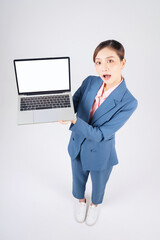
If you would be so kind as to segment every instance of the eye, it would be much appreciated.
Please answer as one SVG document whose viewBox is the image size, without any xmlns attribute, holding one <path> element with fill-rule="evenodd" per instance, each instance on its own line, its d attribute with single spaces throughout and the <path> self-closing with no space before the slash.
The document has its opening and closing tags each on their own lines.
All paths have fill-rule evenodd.
<svg viewBox="0 0 160 240">
<path fill-rule="evenodd" d="M 96 64 L 97 65 L 101 64 L 100 61 L 97 61 Z"/>
<path fill-rule="evenodd" d="M 111 62 L 109 63 L 112 63 L 114 61 L 111 59 L 107 61 Z"/>
</svg>

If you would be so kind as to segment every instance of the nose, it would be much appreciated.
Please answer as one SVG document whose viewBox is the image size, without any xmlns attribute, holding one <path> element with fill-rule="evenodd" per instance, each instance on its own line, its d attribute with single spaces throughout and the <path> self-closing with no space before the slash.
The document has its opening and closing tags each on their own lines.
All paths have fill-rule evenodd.
<svg viewBox="0 0 160 240">
<path fill-rule="evenodd" d="M 109 70 L 109 67 L 107 63 L 104 63 L 101 65 L 102 69 L 101 67 L 102 71 L 104 71 L 104 72 Z"/>
</svg>

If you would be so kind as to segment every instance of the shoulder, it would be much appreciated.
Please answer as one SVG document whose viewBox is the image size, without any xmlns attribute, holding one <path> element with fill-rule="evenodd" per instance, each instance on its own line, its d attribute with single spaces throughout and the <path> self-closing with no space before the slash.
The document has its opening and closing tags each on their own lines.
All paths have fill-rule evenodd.
<svg viewBox="0 0 160 240">
<path fill-rule="evenodd" d="M 84 83 L 84 81 L 87 82 L 91 82 L 93 80 L 98 80 L 100 77 L 92 75 L 87 76 L 83 81 Z"/>
<path fill-rule="evenodd" d="M 135 96 L 131 93 L 131 91 L 127 88 L 125 93 L 125 97 L 126 97 L 133 101 L 137 101 L 138 103 L 138 101 Z"/>
<path fill-rule="evenodd" d="M 98 79 L 98 77 L 91 75 L 87 76 L 82 82 L 81 87 L 82 89 L 87 87 L 87 86 L 91 84 L 91 82 L 95 80 L 96 79 Z"/>
<path fill-rule="evenodd" d="M 138 101 L 136 97 L 132 94 L 128 88 L 127 87 L 125 93 L 123 97 L 123 101 L 125 104 L 126 105 L 130 106 L 131 108 L 131 106 L 135 108 L 137 108 L 138 104 Z"/>
<path fill-rule="evenodd" d="M 125 109 L 129 107 L 130 109 L 130 107 L 132 108 L 136 108 L 138 104 L 138 100 L 136 98 L 131 92 L 128 88 L 125 78 L 124 79 L 120 85 L 116 88 L 114 92 L 115 92 L 115 96 L 114 97 L 119 103 L 121 107 L 125 108 Z"/>
<path fill-rule="evenodd" d="M 102 79 L 98 76 L 92 75 L 90 75 L 88 76 L 91 81 L 93 80 L 97 80 L 98 81 Z"/>
<path fill-rule="evenodd" d="M 87 86 L 91 84 L 91 85 L 99 81 L 102 81 L 100 77 L 92 75 L 88 75 L 90 76 L 87 76 L 84 80 L 82 84 L 85 84 Z"/>
</svg>

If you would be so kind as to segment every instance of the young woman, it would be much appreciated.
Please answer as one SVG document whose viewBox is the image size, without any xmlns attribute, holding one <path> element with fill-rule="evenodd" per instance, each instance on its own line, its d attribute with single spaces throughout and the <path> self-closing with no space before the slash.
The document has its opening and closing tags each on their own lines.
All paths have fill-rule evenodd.
<svg viewBox="0 0 160 240">
<path fill-rule="evenodd" d="M 89 76 L 84 80 L 79 88 L 73 96 L 73 101 L 76 115 L 69 128 L 72 132 L 68 146 L 68 150 L 71 160 L 73 180 L 72 193 L 74 197 L 78 199 L 75 218 L 78 222 L 82 222 L 86 219 L 86 223 L 89 225 L 93 225 L 97 220 L 99 213 L 99 207 L 103 200 L 106 185 L 114 165 L 118 164 L 118 160 L 115 147 L 115 134 L 117 130 L 119 130 L 130 117 L 137 107 L 138 103 L 137 99 L 133 96 L 126 86 L 126 82 L 121 72 L 125 65 L 126 61 L 124 57 L 125 51 L 122 44 L 115 40 L 108 40 L 100 43 L 96 48 L 93 55 L 93 59 L 98 76 Z M 89 173 L 90 173 L 92 184 L 92 202 L 90 203 L 87 212 L 87 204 L 85 196 L 85 189 Z M 70 121 L 59 121 L 60 123 L 65 124 Z"/>
</svg>

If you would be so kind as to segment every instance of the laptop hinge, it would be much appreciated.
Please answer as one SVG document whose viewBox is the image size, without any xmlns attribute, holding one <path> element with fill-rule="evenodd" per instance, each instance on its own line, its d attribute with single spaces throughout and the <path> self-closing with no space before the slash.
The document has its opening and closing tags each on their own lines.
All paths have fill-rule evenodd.
<svg viewBox="0 0 160 240">
<path fill-rule="evenodd" d="M 36 92 L 32 93 L 34 92 L 30 93 L 21 93 L 18 95 L 22 96 L 26 95 L 27 96 L 31 96 L 40 95 L 44 95 L 49 94 L 47 95 L 52 94 L 66 93 L 71 92 L 69 91 L 55 91 L 53 92 Z"/>
</svg>

